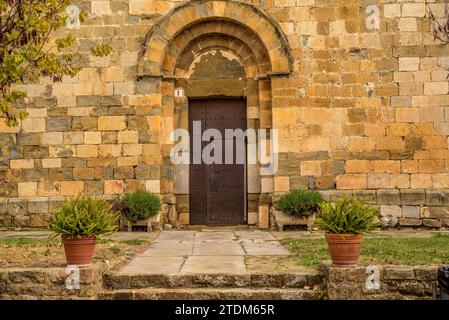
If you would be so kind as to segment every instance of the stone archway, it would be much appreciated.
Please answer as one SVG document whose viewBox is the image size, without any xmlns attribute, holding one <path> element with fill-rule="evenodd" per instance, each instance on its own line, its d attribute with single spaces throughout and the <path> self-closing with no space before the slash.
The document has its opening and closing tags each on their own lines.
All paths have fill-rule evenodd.
<svg viewBox="0 0 449 320">
<path fill-rule="evenodd" d="M 188 223 L 189 210 L 188 203 L 188 166 L 183 165 L 175 166 L 170 162 L 170 153 L 174 142 L 170 140 L 170 134 L 175 128 L 188 128 L 188 114 L 189 98 L 218 96 L 225 97 L 245 97 L 247 102 L 247 127 L 255 129 L 272 127 L 272 105 L 271 82 L 274 77 L 281 77 L 290 74 L 292 65 L 289 46 L 278 25 L 264 12 L 250 5 L 237 1 L 193 0 L 174 9 L 161 19 L 148 34 L 145 47 L 141 55 L 138 72 L 142 88 L 148 88 L 146 94 L 156 93 L 162 95 L 159 110 L 161 117 L 161 149 L 162 161 L 160 173 L 161 191 L 165 203 L 170 206 L 169 220 L 173 223 L 179 219 L 183 223 Z M 270 201 L 273 187 L 273 177 L 261 177 L 259 165 L 248 166 L 247 174 L 248 178 L 247 198 L 248 204 L 248 223 L 263 227 L 267 225 L 268 215 L 261 216 Z M 226 55 L 230 66 L 240 66 L 244 72 L 240 77 L 222 77 L 218 72 L 214 78 L 201 79 L 195 76 L 193 65 L 200 64 L 200 58 L 215 52 L 222 56 Z M 180 88 L 184 90 L 185 96 L 175 98 L 174 91 Z"/>
</svg>

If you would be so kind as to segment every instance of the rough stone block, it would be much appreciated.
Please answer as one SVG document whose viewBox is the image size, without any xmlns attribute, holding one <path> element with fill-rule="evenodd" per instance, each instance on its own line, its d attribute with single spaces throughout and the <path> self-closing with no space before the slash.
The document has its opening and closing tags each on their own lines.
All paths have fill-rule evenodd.
<svg viewBox="0 0 449 320">
<path fill-rule="evenodd" d="M 112 13 L 111 10 L 110 1 L 108 0 L 104 0 L 98 1 L 96 0 L 91 2 L 92 13 L 94 14 L 101 15 L 108 15 Z"/>
<path fill-rule="evenodd" d="M 60 186 L 61 190 L 60 191 L 61 195 L 66 196 L 76 196 L 81 193 L 84 189 L 84 182 L 82 181 L 61 181 Z"/>
<path fill-rule="evenodd" d="M 426 202 L 426 195 L 425 190 L 421 190 L 411 189 L 413 190 L 405 189 L 401 189 L 400 192 L 400 201 L 402 205 L 424 205 Z"/>
<path fill-rule="evenodd" d="M 98 119 L 98 130 L 103 131 L 118 131 L 122 130 L 126 128 L 126 123 L 125 116 L 100 116 Z"/>
<path fill-rule="evenodd" d="M 404 218 L 410 218 L 419 219 L 420 217 L 420 207 L 418 206 L 403 206 L 403 214 L 402 214 Z"/>
<path fill-rule="evenodd" d="M 393 205 L 398 205 L 401 203 L 399 190 L 393 189 L 380 189 L 378 190 L 377 191 L 377 198 L 378 204 Z"/>
<path fill-rule="evenodd" d="M 431 190 L 426 190 L 426 204 L 429 205 L 444 205 L 449 206 L 449 192 L 445 191 Z"/>
<path fill-rule="evenodd" d="M 388 280 L 411 280 L 415 279 L 415 275 L 414 270 L 412 267 L 408 268 L 400 267 L 402 268 L 394 267 L 386 267 L 383 271 L 383 279 Z"/>
<path fill-rule="evenodd" d="M 276 176 L 278 177 L 274 177 L 274 191 L 277 192 L 288 192 L 290 189 L 289 181 L 289 177 Z"/>
<path fill-rule="evenodd" d="M 267 206 L 259 206 L 258 226 L 258 228 L 263 229 L 268 229 L 269 227 L 269 207 Z"/>
<path fill-rule="evenodd" d="M 399 224 L 402 226 L 414 227 L 415 226 L 421 226 L 423 222 L 419 219 L 405 218 L 400 218 L 399 220 Z"/>
<path fill-rule="evenodd" d="M 105 194 L 110 195 L 123 194 L 124 188 L 123 181 L 121 180 L 108 180 L 104 182 L 104 190 Z"/>
<path fill-rule="evenodd" d="M 389 216 L 398 217 L 398 218 L 402 216 L 402 209 L 400 206 L 388 205 L 381 205 L 380 207 L 380 211 L 382 216 Z"/>
<path fill-rule="evenodd" d="M 146 191 L 157 194 L 161 193 L 160 192 L 160 180 L 146 180 L 145 183 Z"/>
<path fill-rule="evenodd" d="M 18 184 L 18 196 L 21 197 L 33 197 L 37 195 L 37 182 L 21 182 L 19 183 Z"/>
<path fill-rule="evenodd" d="M 423 219 L 423 226 L 427 227 L 436 228 L 441 228 L 443 224 L 441 221 L 434 219 Z"/>
<path fill-rule="evenodd" d="M 91 144 L 101 144 L 102 139 L 102 135 L 101 132 L 85 132 L 84 135 L 84 144 L 88 145 Z"/>
</svg>

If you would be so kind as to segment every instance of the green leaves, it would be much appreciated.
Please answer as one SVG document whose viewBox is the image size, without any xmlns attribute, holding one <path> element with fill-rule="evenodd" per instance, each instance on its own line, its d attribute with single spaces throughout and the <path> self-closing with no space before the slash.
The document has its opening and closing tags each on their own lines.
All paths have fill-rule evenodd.
<svg viewBox="0 0 449 320">
<path fill-rule="evenodd" d="M 50 45 L 51 36 L 53 32 L 65 26 L 68 18 L 65 10 L 72 0 L 47 0 L 43 1 L 27 0 L 0 0 L 0 115 L 6 116 L 6 125 L 11 126 L 17 126 L 21 120 L 26 117 L 26 113 L 16 110 L 16 103 L 25 96 L 20 97 L 11 93 L 12 85 L 26 81 L 37 81 L 42 77 L 49 77 L 54 81 L 61 81 L 65 75 L 73 77 L 82 69 L 77 64 L 79 55 L 70 52 L 71 47 L 76 43 L 75 37 L 70 34 L 62 38 L 56 39 L 54 45 Z M 109 45 L 96 44 L 92 50 L 92 54 L 103 57 L 108 55 L 113 51 Z M 87 17 L 88 13 L 82 10 L 80 20 L 84 21 Z"/>
<path fill-rule="evenodd" d="M 60 234 L 72 237 L 91 236 L 98 236 L 111 233 L 117 230 L 117 224 L 119 217 L 119 213 L 113 213 L 111 209 L 111 204 L 106 200 L 90 196 L 80 195 L 75 198 L 68 200 L 64 203 L 62 208 L 52 219 L 49 226 L 49 229 L 57 234 Z"/>
<path fill-rule="evenodd" d="M 124 208 L 125 206 L 124 214 L 129 221 L 135 222 L 149 218 L 156 215 L 160 211 L 161 207 L 161 202 L 159 198 L 155 195 L 149 192 L 141 190 L 134 191 L 136 192 L 126 194 L 124 198 Z"/>
<path fill-rule="evenodd" d="M 109 45 L 97 45 L 92 48 L 91 49 L 91 53 L 96 56 L 100 57 L 104 57 L 107 56 L 112 53 L 112 47 Z"/>
<path fill-rule="evenodd" d="M 316 191 L 304 191 L 296 189 L 295 188 L 281 197 L 276 207 L 279 210 L 286 214 L 302 217 L 311 215 L 318 210 L 319 206 L 324 200 L 320 193 Z"/>
<path fill-rule="evenodd" d="M 351 198 L 345 197 L 334 204 L 327 202 L 320 203 L 320 215 L 316 222 L 320 228 L 331 233 L 340 234 L 362 234 L 370 231 L 376 227 L 375 219 L 377 215 L 377 211 L 373 208 L 364 204 L 355 198 Z"/>
</svg>

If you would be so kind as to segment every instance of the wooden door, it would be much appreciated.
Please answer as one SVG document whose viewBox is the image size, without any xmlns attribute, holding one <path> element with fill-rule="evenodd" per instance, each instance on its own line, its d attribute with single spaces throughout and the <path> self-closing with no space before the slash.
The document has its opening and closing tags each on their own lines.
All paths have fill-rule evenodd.
<svg viewBox="0 0 449 320">
<path fill-rule="evenodd" d="M 225 129 L 237 129 L 246 130 L 246 102 L 242 99 L 212 99 L 208 100 L 194 100 L 190 101 L 189 117 L 191 142 L 189 190 L 190 194 L 190 224 L 225 225 L 245 224 L 246 214 L 246 145 L 244 141 L 235 138 L 228 145 L 232 145 L 234 160 L 232 164 L 226 164 L 225 158 L 226 146 Z M 195 140 L 193 126 L 194 121 L 201 122 L 201 135 L 208 129 L 216 129 L 221 133 L 222 157 L 222 163 L 205 164 L 202 158 L 199 164 L 194 163 L 194 149 L 193 144 Z M 245 155 L 244 163 L 236 161 L 239 151 Z M 211 142 L 207 141 L 201 143 L 201 152 Z"/>
</svg>

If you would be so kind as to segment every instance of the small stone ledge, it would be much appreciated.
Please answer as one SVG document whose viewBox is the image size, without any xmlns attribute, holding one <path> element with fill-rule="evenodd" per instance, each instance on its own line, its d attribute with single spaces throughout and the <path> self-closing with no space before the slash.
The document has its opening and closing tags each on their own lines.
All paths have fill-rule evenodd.
<svg viewBox="0 0 449 320">
<path fill-rule="evenodd" d="M 367 280 L 370 284 L 369 277 L 372 273 L 367 269 L 367 266 L 343 267 L 338 267 L 334 266 L 329 262 L 321 264 L 320 269 L 324 274 L 324 288 L 327 292 L 329 299 L 334 300 L 378 300 L 401 299 L 431 299 L 433 284 L 436 281 L 438 266 L 401 266 L 381 265 L 377 266 L 379 271 L 379 287 L 370 289 L 367 285 Z"/>
<path fill-rule="evenodd" d="M 0 268 L 0 300 L 33 300 L 50 299 L 54 300 L 79 299 L 96 299 L 97 296 L 102 286 L 102 277 L 107 268 L 107 264 L 98 264 L 90 267 L 80 268 L 80 289 L 69 290 L 66 286 L 66 282 L 68 275 L 67 271 L 65 267 L 46 268 Z"/>
</svg>

